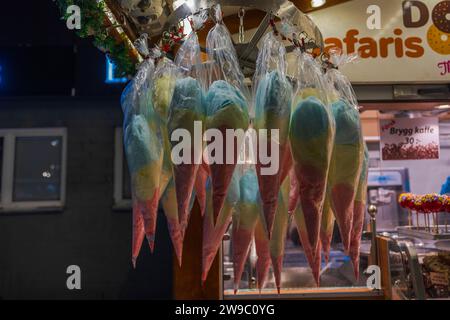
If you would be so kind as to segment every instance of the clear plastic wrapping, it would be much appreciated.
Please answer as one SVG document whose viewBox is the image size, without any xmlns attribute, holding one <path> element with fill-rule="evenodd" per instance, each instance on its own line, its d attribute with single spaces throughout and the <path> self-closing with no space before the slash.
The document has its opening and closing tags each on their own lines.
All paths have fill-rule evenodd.
<svg viewBox="0 0 450 320">
<path fill-rule="evenodd" d="M 141 64 L 135 77 L 127 86 L 123 92 L 121 102 L 124 115 L 124 147 L 130 173 L 132 186 L 133 212 L 133 238 L 132 259 L 135 264 L 143 238 L 144 232 L 151 250 L 153 250 L 156 227 L 156 220 L 160 189 L 160 174 L 163 158 L 163 146 L 159 131 L 159 124 L 153 107 L 151 90 L 153 82 L 154 64 L 151 59 L 145 59 Z M 135 44 L 144 56 L 148 57 L 149 53 L 147 46 L 147 37 L 143 34 Z"/>
<path fill-rule="evenodd" d="M 349 253 L 351 244 L 354 209 L 354 202 L 357 191 L 362 168 L 364 156 L 364 145 L 360 117 L 355 95 L 348 79 L 338 70 L 334 68 L 329 68 L 326 73 L 326 78 L 329 82 L 331 88 L 334 88 L 334 97 L 331 106 L 336 125 L 336 134 L 329 178 L 329 184 L 328 188 L 330 208 L 334 213 L 340 232 L 345 252 Z M 338 63 L 342 64 L 345 59 L 336 55 L 331 50 L 330 55 L 330 60 L 333 64 Z"/>
<path fill-rule="evenodd" d="M 206 98 L 206 123 L 205 128 L 220 135 L 222 152 L 214 150 L 217 144 L 216 137 L 207 137 L 205 155 L 205 159 L 209 167 L 212 192 L 208 192 L 207 201 L 212 203 L 210 207 L 207 206 L 205 217 L 203 247 L 204 245 L 204 263 L 203 268 L 204 274 L 208 272 L 210 259 L 214 258 L 224 233 L 226 229 L 224 223 L 228 223 L 232 213 L 229 202 L 229 193 L 233 193 L 234 183 L 239 172 L 235 171 L 243 140 L 238 137 L 240 131 L 242 139 L 249 124 L 247 97 L 243 93 L 244 87 L 243 76 L 239 68 L 235 50 L 228 31 L 222 23 L 220 6 L 216 6 L 215 10 L 217 19 L 216 26 L 211 29 L 207 37 L 207 50 L 209 59 L 207 63 L 207 69 L 209 76 L 209 88 Z M 233 130 L 236 136 L 227 134 L 227 130 Z M 208 212 L 211 208 L 213 212 Z"/>
<path fill-rule="evenodd" d="M 279 201 L 279 192 L 283 177 L 282 178 L 284 160 L 291 158 L 288 137 L 292 98 L 292 88 L 286 76 L 286 52 L 283 43 L 277 39 L 272 30 L 263 39 L 261 48 L 258 56 L 254 80 L 255 109 L 254 122 L 254 128 L 257 133 L 257 141 L 259 149 L 263 147 L 276 157 L 273 161 L 277 161 L 277 170 L 269 172 L 268 168 L 274 165 L 273 163 L 264 164 L 258 157 L 256 168 L 263 205 L 264 217 L 263 223 L 270 239 Z M 269 133 L 265 137 L 265 130 Z"/>
<path fill-rule="evenodd" d="M 325 200 L 327 187 L 327 180 L 329 171 L 335 133 L 335 123 L 328 104 L 328 87 L 320 67 L 313 57 L 298 48 L 294 51 L 297 63 L 294 73 L 294 80 L 295 86 L 289 136 L 294 165 L 292 178 L 297 180 L 292 185 L 297 186 L 298 196 L 292 195 L 291 199 L 298 199 L 294 214 L 302 244 L 317 283 L 319 283 L 320 263 L 320 243 L 319 239 L 323 208 Z"/>
<path fill-rule="evenodd" d="M 247 258 L 249 253 L 254 235 L 256 225 L 261 213 L 261 201 L 259 193 L 258 182 L 255 169 L 253 166 L 245 170 L 240 170 L 243 171 L 240 177 L 240 197 L 235 211 L 233 215 L 233 231 L 232 236 L 234 276 L 234 286 L 235 292 L 239 289 L 239 285 Z"/>
<path fill-rule="evenodd" d="M 186 76 L 190 76 L 199 81 L 205 91 L 207 85 L 206 74 L 202 67 L 201 50 L 197 33 L 197 31 L 201 29 L 207 20 L 209 15 L 207 10 L 201 10 L 201 11 L 193 15 L 189 19 L 191 25 L 192 31 L 185 39 L 178 51 L 175 58 L 175 64 L 180 68 L 182 73 Z"/>
<path fill-rule="evenodd" d="M 222 13 L 220 5 L 216 5 L 214 11 L 216 22 L 215 26 L 208 33 L 206 41 L 206 51 L 208 55 L 208 61 L 214 65 L 209 70 L 209 84 L 217 80 L 224 80 L 238 89 L 247 101 L 250 99 L 250 94 L 248 88 L 245 84 L 245 78 L 242 72 L 234 45 L 230 33 L 222 20 Z"/>
<path fill-rule="evenodd" d="M 177 52 L 175 59 L 175 64 L 179 69 L 180 73 L 178 79 L 176 80 L 168 115 L 168 138 L 177 137 L 181 139 L 178 135 L 187 131 L 191 140 L 188 150 L 178 150 L 180 141 L 170 141 L 171 153 L 178 151 L 179 159 L 173 163 L 173 177 L 175 184 L 178 212 L 183 239 L 188 222 L 193 196 L 194 187 L 199 166 L 202 156 L 203 144 L 202 139 L 203 133 L 202 129 L 206 114 L 205 107 L 204 78 L 201 72 L 201 65 L 200 46 L 196 32 L 200 29 L 208 17 L 208 13 L 204 10 L 190 17 L 192 27 L 192 31 L 187 37 Z M 196 127 L 200 128 L 198 133 Z"/>
<path fill-rule="evenodd" d="M 332 67 L 327 69 L 326 74 L 326 80 L 330 83 L 331 88 L 335 90 L 334 94 L 330 96 L 331 103 L 339 99 L 345 100 L 349 105 L 353 106 L 358 109 L 358 104 L 354 90 L 349 80 L 339 69 L 340 68 L 350 63 L 355 63 L 358 59 L 358 55 L 357 53 L 349 55 L 342 54 L 341 50 L 337 48 L 333 48 L 329 50 L 329 62 Z"/>
</svg>

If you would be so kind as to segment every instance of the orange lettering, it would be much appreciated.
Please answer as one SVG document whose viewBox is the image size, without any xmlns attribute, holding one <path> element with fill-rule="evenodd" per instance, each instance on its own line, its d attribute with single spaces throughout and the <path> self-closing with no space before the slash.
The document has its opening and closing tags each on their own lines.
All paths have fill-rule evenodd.
<svg viewBox="0 0 450 320">
<path fill-rule="evenodd" d="M 405 40 L 405 45 L 409 50 L 406 51 L 406 56 L 413 58 L 418 58 L 423 56 L 424 54 L 424 49 L 421 45 L 422 43 L 422 39 L 418 37 L 410 37 Z"/>
<path fill-rule="evenodd" d="M 379 42 L 380 44 L 380 55 L 382 58 L 386 58 L 388 56 L 389 52 L 389 45 L 394 43 L 394 39 L 392 38 L 380 38 Z"/>
<path fill-rule="evenodd" d="M 347 46 L 347 54 L 351 54 L 355 52 L 356 51 L 355 46 L 355 45 L 358 41 L 359 40 L 355 37 L 359 34 L 359 31 L 355 29 L 351 29 L 347 32 L 346 36 L 343 41 Z"/>
<path fill-rule="evenodd" d="M 403 39 L 399 37 L 395 38 L 395 53 L 398 58 L 399 58 L 403 57 L 404 53 L 403 43 Z M 394 32 L 395 35 L 400 36 L 402 35 L 403 31 L 400 29 L 395 29 Z"/>
<path fill-rule="evenodd" d="M 367 37 L 365 37 L 360 39 L 360 41 L 359 41 L 361 45 L 358 50 L 361 58 L 375 58 L 377 57 L 378 47 L 377 43 L 373 38 Z"/>
</svg>

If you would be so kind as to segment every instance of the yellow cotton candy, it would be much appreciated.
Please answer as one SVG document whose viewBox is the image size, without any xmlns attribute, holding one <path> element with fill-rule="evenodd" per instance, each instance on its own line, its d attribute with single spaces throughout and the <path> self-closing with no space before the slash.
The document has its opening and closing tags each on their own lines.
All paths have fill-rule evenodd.
<svg viewBox="0 0 450 320">
<path fill-rule="evenodd" d="M 155 80 L 154 87 L 154 107 L 155 109 L 163 119 L 167 119 L 168 111 L 172 99 L 173 91 L 175 86 L 176 78 L 169 75 L 165 75 Z"/>
<path fill-rule="evenodd" d="M 132 177 L 133 188 L 135 197 L 139 200 L 149 200 L 153 197 L 154 193 L 159 186 L 160 180 L 160 174 L 159 174 L 163 158 L 162 159 L 162 153 L 160 157 L 157 161 L 154 161 L 150 164 L 144 166 L 135 172 Z"/>
</svg>

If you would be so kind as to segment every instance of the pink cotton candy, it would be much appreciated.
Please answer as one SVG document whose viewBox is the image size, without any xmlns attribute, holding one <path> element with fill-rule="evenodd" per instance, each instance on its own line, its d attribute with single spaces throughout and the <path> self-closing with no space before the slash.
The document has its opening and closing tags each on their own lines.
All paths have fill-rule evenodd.
<svg viewBox="0 0 450 320">
<path fill-rule="evenodd" d="M 294 166 L 299 188 L 299 205 L 303 213 L 307 232 L 308 240 L 312 250 L 315 252 L 319 242 L 320 227 L 322 215 L 324 194 L 326 179 L 323 175 L 322 171 L 314 166 L 308 165 L 296 165 Z"/>
<path fill-rule="evenodd" d="M 350 185 L 341 183 L 343 184 L 336 184 L 332 189 L 332 198 L 333 210 L 336 216 L 336 220 L 339 228 L 345 253 L 347 254 L 349 253 L 352 228 L 353 212 L 353 206 L 355 195 L 355 191 Z"/>
</svg>

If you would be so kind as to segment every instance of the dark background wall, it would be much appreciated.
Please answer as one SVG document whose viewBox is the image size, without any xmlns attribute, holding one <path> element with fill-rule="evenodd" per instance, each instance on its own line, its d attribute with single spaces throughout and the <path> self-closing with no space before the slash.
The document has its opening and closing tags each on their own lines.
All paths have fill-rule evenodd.
<svg viewBox="0 0 450 320">
<path fill-rule="evenodd" d="M 0 213 L 0 299 L 114 299 L 123 298 L 148 299 L 168 298 L 172 297 L 172 252 L 164 216 L 159 214 L 155 254 L 151 255 L 145 242 L 135 271 L 131 266 L 131 211 L 113 211 L 114 129 L 122 124 L 122 114 L 119 102 L 123 85 L 105 85 L 105 57 L 87 41 L 81 41 L 65 28 L 55 4 L 49 0 L 32 1 L 27 0 L 2 6 L 0 13 L 0 59 L 2 82 L 0 86 L 0 128 L 66 127 L 68 134 L 68 150 L 66 192 L 66 206 L 62 212 Z M 70 265 L 79 265 L 81 269 L 81 291 L 66 289 L 66 268 Z M 19 12 L 27 16 L 14 16 L 13 12 Z M 74 88 L 76 97 L 69 96 Z"/>
</svg>

